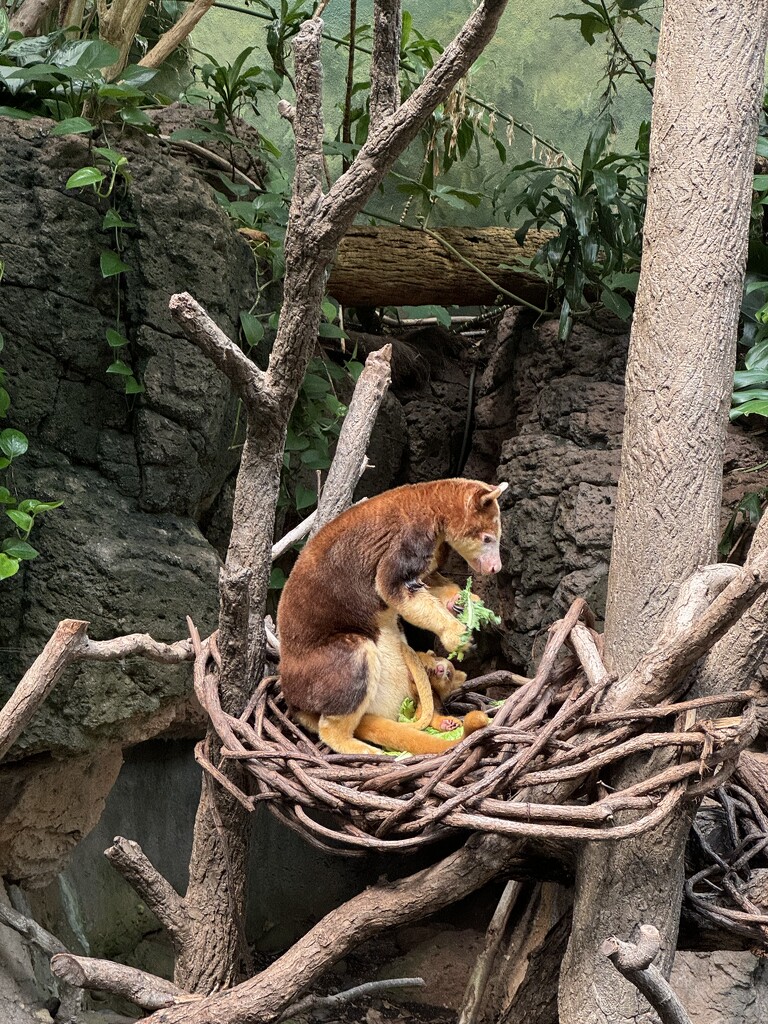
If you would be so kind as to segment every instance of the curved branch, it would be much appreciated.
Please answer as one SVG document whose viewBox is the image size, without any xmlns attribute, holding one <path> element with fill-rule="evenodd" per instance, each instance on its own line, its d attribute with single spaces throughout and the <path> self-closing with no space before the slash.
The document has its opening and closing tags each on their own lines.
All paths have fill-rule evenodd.
<svg viewBox="0 0 768 1024">
<path fill-rule="evenodd" d="M 639 929 L 639 939 L 637 943 L 625 942 L 613 937 L 606 939 L 600 947 L 600 952 L 610 960 L 619 973 L 638 989 L 658 1015 L 663 1024 L 691 1024 L 690 1019 L 671 987 L 659 970 L 652 964 L 660 949 L 660 938 L 658 930 L 653 925 L 641 925 Z"/>
</svg>

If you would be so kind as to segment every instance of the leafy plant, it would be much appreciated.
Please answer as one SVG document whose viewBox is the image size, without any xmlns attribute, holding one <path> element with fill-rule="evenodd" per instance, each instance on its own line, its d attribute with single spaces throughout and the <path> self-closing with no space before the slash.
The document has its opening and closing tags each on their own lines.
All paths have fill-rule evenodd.
<svg viewBox="0 0 768 1024">
<path fill-rule="evenodd" d="M 48 116 L 59 122 L 52 134 L 90 133 L 107 116 L 147 131 L 156 131 L 154 125 L 142 107 L 155 100 L 148 87 L 156 75 L 155 70 L 134 66 L 126 67 L 115 82 L 105 80 L 102 69 L 114 63 L 118 57 L 118 49 L 103 41 L 95 39 L 67 40 L 65 30 L 58 30 L 48 35 L 21 39 L 18 33 L 11 33 L 0 53 L 0 114 L 17 117 Z"/>
<path fill-rule="evenodd" d="M 624 294 L 636 290 L 641 251 L 641 234 L 644 215 L 647 171 L 647 149 L 628 155 L 615 154 L 607 148 L 611 125 L 609 116 L 603 114 L 589 137 L 579 165 L 569 164 L 553 166 L 536 159 L 514 166 L 496 191 L 493 204 L 505 213 L 525 211 L 531 215 L 516 232 L 517 242 L 522 245 L 531 227 L 553 229 L 556 234 L 543 244 L 528 263 L 518 263 L 542 277 L 549 285 L 550 301 L 561 306 L 559 335 L 564 340 L 570 335 L 574 316 L 588 312 L 599 302 L 623 319 L 629 319 L 632 309 Z"/>
<path fill-rule="evenodd" d="M 463 660 L 463 651 L 459 649 L 471 641 L 474 632 L 478 631 L 488 625 L 501 625 L 501 618 L 490 609 L 485 606 L 483 602 L 472 595 L 472 577 L 468 577 L 466 585 L 457 597 L 454 604 L 458 612 L 457 619 L 466 626 L 460 641 L 459 648 L 448 655 L 449 659 Z"/>
<path fill-rule="evenodd" d="M 108 147 L 94 147 L 92 151 L 103 166 L 96 164 L 82 168 L 72 174 L 65 185 L 69 189 L 90 187 L 100 199 L 109 199 L 110 203 L 102 222 L 102 231 L 112 231 L 114 235 L 114 249 L 104 249 L 100 255 L 100 270 L 103 279 L 116 278 L 116 300 L 115 327 L 106 330 L 106 341 L 114 356 L 131 343 L 121 332 L 121 275 L 131 271 L 131 267 L 122 260 L 124 245 L 123 232 L 136 226 L 123 218 L 118 208 L 118 203 L 125 188 L 131 179 L 127 158 L 122 154 Z M 125 395 L 144 393 L 144 387 L 138 380 L 124 352 L 123 357 L 114 359 L 105 372 L 122 377 Z"/>
<path fill-rule="evenodd" d="M 28 451 L 28 439 L 21 431 L 11 428 L 0 430 L 0 503 L 6 528 L 9 520 L 13 525 L 15 532 L 0 539 L 0 580 L 10 578 L 18 572 L 22 561 L 34 559 L 39 552 L 28 542 L 37 516 L 60 506 L 62 502 L 45 502 L 34 499 L 20 499 L 13 488 L 13 464 Z M 7 372 L 0 366 L 0 419 L 5 418 L 11 406 L 10 396 L 5 386 L 7 382 Z M 4 347 L 4 338 L 0 333 L 0 353 Z M 0 260 L 0 281 L 2 281 L 4 266 Z"/>
<path fill-rule="evenodd" d="M 756 526 L 764 513 L 764 508 L 768 495 L 768 487 L 755 491 L 747 492 L 738 503 L 724 530 L 718 546 L 719 556 L 723 559 L 729 558 L 742 541 L 747 528 Z"/>
</svg>

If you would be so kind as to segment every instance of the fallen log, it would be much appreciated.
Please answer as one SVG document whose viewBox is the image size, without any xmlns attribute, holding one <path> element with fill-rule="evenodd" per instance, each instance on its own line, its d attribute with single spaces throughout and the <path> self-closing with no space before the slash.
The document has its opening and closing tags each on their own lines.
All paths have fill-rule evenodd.
<svg viewBox="0 0 768 1024">
<path fill-rule="evenodd" d="M 389 226 L 351 227 L 340 243 L 328 284 L 328 293 L 345 306 L 460 305 L 488 305 L 514 302 L 513 298 L 500 292 L 499 287 L 527 303 L 542 306 L 547 288 L 539 277 L 511 268 L 518 260 L 529 260 L 552 233 L 530 230 L 523 245 L 516 243 L 514 229 L 497 227 L 475 228 L 443 228 L 427 231 L 421 229 Z"/>
</svg>

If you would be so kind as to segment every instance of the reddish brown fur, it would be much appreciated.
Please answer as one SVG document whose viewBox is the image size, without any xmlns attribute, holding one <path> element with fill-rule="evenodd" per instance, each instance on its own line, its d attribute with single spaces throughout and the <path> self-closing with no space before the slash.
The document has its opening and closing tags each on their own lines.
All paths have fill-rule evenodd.
<svg viewBox="0 0 768 1024">
<path fill-rule="evenodd" d="M 353 737 L 363 715 L 390 719 L 392 725 L 413 680 L 418 684 L 422 704 L 424 683 L 402 636 L 398 616 L 437 634 L 448 651 L 457 648 L 464 628 L 446 609 L 456 586 L 434 576 L 446 544 L 459 552 L 478 571 L 497 571 L 500 524 L 497 496 L 504 489 L 470 480 L 446 480 L 400 487 L 353 507 L 322 529 L 303 550 L 285 587 L 277 613 L 281 647 L 281 682 L 288 702 L 307 721 L 316 721 L 321 737 L 340 752 L 376 752 Z M 429 582 L 436 586 L 436 595 L 430 594 Z M 451 588 L 449 595 L 441 590 L 443 583 Z"/>
</svg>

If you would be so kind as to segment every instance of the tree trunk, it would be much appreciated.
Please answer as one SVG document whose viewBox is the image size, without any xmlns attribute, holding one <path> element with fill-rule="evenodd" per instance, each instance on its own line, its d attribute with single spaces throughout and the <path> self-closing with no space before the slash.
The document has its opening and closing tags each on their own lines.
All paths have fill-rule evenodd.
<svg viewBox="0 0 768 1024">
<path fill-rule="evenodd" d="M 531 230 L 522 246 L 516 242 L 514 230 L 499 227 L 479 228 L 441 228 L 431 232 L 397 227 L 358 227 L 352 228 L 341 242 L 332 268 L 328 286 L 329 293 L 343 305 L 356 306 L 417 305 L 428 304 L 451 305 L 482 305 L 513 300 L 501 293 L 498 286 L 527 302 L 539 306 L 545 301 L 546 286 L 535 276 L 509 268 L 519 259 L 530 259 L 552 233 Z"/>
<path fill-rule="evenodd" d="M 614 671 L 626 672 L 650 646 L 684 579 L 699 565 L 716 558 L 724 445 L 746 250 L 758 109 L 762 92 L 768 16 L 768 0 L 721 6 L 701 0 L 668 0 L 664 7 L 653 112 L 648 195 L 642 266 L 627 372 L 626 419 L 606 618 L 606 655 Z M 563 1024 L 634 1020 L 644 1003 L 599 952 L 600 943 L 611 934 L 626 939 L 634 925 L 644 920 L 662 932 L 662 968 L 669 972 L 674 954 L 682 889 L 683 849 L 689 822 L 686 815 L 637 840 L 615 845 L 587 844 L 578 863 L 573 930 L 561 977 L 560 1014 Z M 723 688 L 739 681 L 722 679 Z"/>
</svg>

